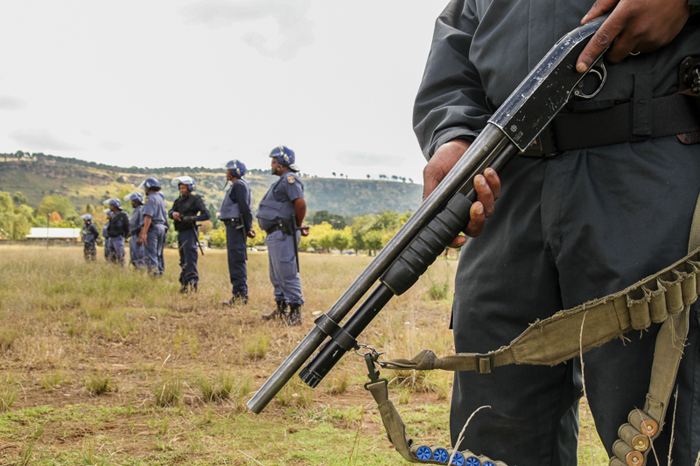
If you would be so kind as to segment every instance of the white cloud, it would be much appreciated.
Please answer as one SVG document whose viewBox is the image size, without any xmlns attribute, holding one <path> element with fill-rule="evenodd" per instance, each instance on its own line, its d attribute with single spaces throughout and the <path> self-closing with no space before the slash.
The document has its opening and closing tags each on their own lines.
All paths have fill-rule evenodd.
<svg viewBox="0 0 700 466">
<path fill-rule="evenodd" d="M 9 134 L 9 138 L 19 144 L 26 149 L 42 151 L 67 151 L 82 150 L 82 147 L 66 142 L 55 136 L 47 128 L 37 128 L 33 129 L 18 130 Z"/>
<path fill-rule="evenodd" d="M 99 146 L 100 148 L 109 152 L 114 152 L 119 150 L 124 147 L 124 144 L 119 142 L 106 140 L 101 142 L 100 142 Z"/>
<path fill-rule="evenodd" d="M 344 151 L 337 154 L 335 159 L 340 163 L 349 166 L 370 166 L 374 167 L 379 166 L 386 166 L 399 167 L 404 164 L 405 159 L 399 156 L 361 152 Z"/>
<path fill-rule="evenodd" d="M 20 110 L 26 107 L 27 103 L 23 100 L 19 98 L 10 96 L 0 96 L 0 110 Z"/>
<path fill-rule="evenodd" d="M 271 18 L 277 23 L 278 31 L 267 30 L 244 33 L 241 37 L 244 42 L 264 56 L 275 57 L 286 61 L 293 59 L 301 48 L 312 45 L 314 41 L 312 30 L 313 22 L 308 19 L 307 14 L 310 8 L 310 2 L 306 0 L 291 2 L 284 0 L 262 0 L 233 2 L 224 0 L 203 0 L 183 8 L 182 12 L 188 24 L 204 24 L 211 28 L 229 27 L 238 22 L 252 22 Z M 281 36 L 281 40 L 274 40 L 277 35 Z"/>
</svg>

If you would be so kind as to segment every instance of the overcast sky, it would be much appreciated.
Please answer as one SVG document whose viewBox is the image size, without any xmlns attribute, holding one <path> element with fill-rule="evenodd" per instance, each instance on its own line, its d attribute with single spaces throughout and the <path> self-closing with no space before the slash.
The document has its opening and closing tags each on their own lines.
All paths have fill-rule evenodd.
<svg viewBox="0 0 700 466">
<path fill-rule="evenodd" d="M 30 151 L 126 166 L 194 166 L 217 167 L 236 157 L 252 168 L 269 168 L 268 151 L 281 143 L 295 150 L 299 167 L 306 173 L 329 177 L 332 171 L 355 177 L 384 174 L 410 177 L 419 183 L 424 162 L 411 128 L 411 109 L 429 49 L 434 20 L 448 2 L 444 0 L 358 0 L 346 2 L 327 0 L 149 0 L 108 2 L 89 0 L 4 0 L 0 22 L 0 152 Z"/>
</svg>

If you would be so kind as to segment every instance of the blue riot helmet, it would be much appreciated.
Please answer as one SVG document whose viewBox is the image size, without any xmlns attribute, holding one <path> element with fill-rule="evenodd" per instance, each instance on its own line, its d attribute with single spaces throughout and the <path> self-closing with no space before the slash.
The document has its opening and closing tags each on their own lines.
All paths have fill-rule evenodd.
<svg viewBox="0 0 700 466">
<path fill-rule="evenodd" d="M 142 194 L 138 192 L 132 192 L 132 193 L 125 195 L 123 199 L 125 202 L 132 201 L 136 201 L 137 203 L 142 205 L 144 201 L 144 198 Z"/>
<path fill-rule="evenodd" d="M 277 160 L 280 166 L 287 166 L 291 171 L 298 172 L 299 170 L 295 163 L 295 155 L 294 151 L 285 146 L 281 145 L 273 149 L 270 154 L 269 157 L 278 159 Z"/>
<path fill-rule="evenodd" d="M 108 206 L 114 205 L 117 209 L 121 210 L 122 208 L 121 202 L 119 199 L 115 198 L 111 198 L 106 200 L 103 202 L 103 205 Z"/>
<path fill-rule="evenodd" d="M 113 212 L 109 209 L 105 209 L 104 208 L 103 213 L 108 215 L 109 217 L 112 213 Z"/>
<path fill-rule="evenodd" d="M 271 152 L 269 156 L 271 158 L 276 158 L 279 164 L 283 166 L 288 166 L 295 163 L 295 154 L 292 150 L 285 146 L 280 145 L 274 148 Z"/>
<path fill-rule="evenodd" d="M 239 178 L 245 175 L 248 172 L 244 163 L 238 160 L 234 159 L 226 163 L 225 167 L 227 170 L 231 170 L 232 175 Z"/>
<path fill-rule="evenodd" d="M 92 216 L 89 214 L 85 214 L 79 217 L 85 221 L 89 221 L 88 222 L 92 221 Z"/>
<path fill-rule="evenodd" d="M 194 179 L 189 176 L 185 175 L 183 176 L 177 177 L 171 180 L 171 185 L 178 187 L 183 184 L 187 186 L 190 192 L 196 190 L 196 183 Z"/>
<path fill-rule="evenodd" d="M 161 189 L 161 186 L 159 182 L 156 178 L 147 178 L 139 185 L 137 189 L 147 191 L 150 189 L 152 189 L 157 191 Z"/>
</svg>

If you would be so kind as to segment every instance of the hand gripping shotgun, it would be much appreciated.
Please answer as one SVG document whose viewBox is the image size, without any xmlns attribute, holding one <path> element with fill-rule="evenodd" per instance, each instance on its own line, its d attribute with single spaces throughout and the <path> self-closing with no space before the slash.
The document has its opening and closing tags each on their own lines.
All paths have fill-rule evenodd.
<svg viewBox="0 0 700 466">
<path fill-rule="evenodd" d="M 255 413 L 259 414 L 323 342 L 329 338 L 299 375 L 306 384 L 315 388 L 345 353 L 358 348 L 357 337 L 394 295 L 400 295 L 411 287 L 444 249 L 468 225 L 470 205 L 477 199 L 473 184 L 474 177 L 489 167 L 500 170 L 514 154 L 524 151 L 535 141 L 543 130 L 572 97 L 593 98 L 602 88 L 608 75 L 600 55 L 586 73 L 580 74 L 575 69 L 578 56 L 607 16 L 603 16 L 583 25 L 561 38 L 494 114 L 480 134 L 435 190 L 429 195 L 411 217 L 328 311 L 315 319 L 315 326 L 251 399 L 246 406 Z M 342 326 L 340 322 L 378 280 L 380 282 Z M 589 94 L 584 91 L 584 77 L 593 75 L 596 87 Z"/>
</svg>

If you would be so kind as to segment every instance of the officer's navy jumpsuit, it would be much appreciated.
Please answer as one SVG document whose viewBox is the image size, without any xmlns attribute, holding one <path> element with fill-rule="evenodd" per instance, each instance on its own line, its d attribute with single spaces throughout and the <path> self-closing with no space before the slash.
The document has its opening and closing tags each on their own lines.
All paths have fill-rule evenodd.
<svg viewBox="0 0 700 466">
<path fill-rule="evenodd" d="M 144 266 L 144 251 L 145 249 L 143 244 L 139 245 L 137 244 L 137 240 L 142 224 L 142 215 L 143 205 L 139 204 L 132 213 L 129 224 L 130 236 L 129 244 L 130 256 L 130 263 L 137 269 Z"/>
<path fill-rule="evenodd" d="M 700 145 L 682 145 L 675 136 L 565 152 L 548 159 L 517 156 L 501 172 L 503 191 L 482 234 L 464 246 L 455 282 L 453 321 L 456 352 L 486 353 L 509 343 L 534 321 L 622 289 L 682 258 L 687 252 L 690 224 L 700 188 Z M 432 46 L 414 110 L 414 128 L 427 159 L 443 144 L 454 139 L 473 140 L 499 105 L 563 34 L 577 27 L 594 0 L 452 0 L 437 21 Z M 493 374 L 456 373 L 452 399 L 451 428 L 453 443 L 471 414 L 482 405 L 491 407 L 476 414 L 467 427 L 463 447 L 513 465 L 576 465 L 578 399 L 582 389 L 580 361 L 573 360 L 551 367 L 516 365 L 496 368 Z M 610 454 L 618 429 L 634 407 L 644 407 L 658 324 L 648 331 L 615 340 L 584 354 L 586 391 L 600 437 Z M 686 56 L 700 57 L 700 15 L 694 16 L 670 44 L 652 53 L 641 53 L 609 67 L 608 82 L 592 103 L 604 106 L 618 102 L 639 101 L 641 113 L 651 97 L 670 95 L 678 90 L 678 67 Z M 700 374 L 699 317 L 697 304 L 691 308 L 691 328 L 678 376 L 678 403 L 674 428 L 671 407 L 661 437 L 655 443 L 656 454 L 665 465 L 670 436 L 674 429 L 674 466 L 692 466 L 700 449 Z M 650 115 L 642 115 L 638 125 L 651 120 Z"/>
<path fill-rule="evenodd" d="M 279 302 L 287 301 L 290 305 L 295 304 L 304 305 L 301 282 L 298 271 L 294 249 L 294 242 L 299 242 L 300 232 L 296 231 L 285 234 L 278 226 L 280 221 L 285 223 L 287 229 L 297 227 L 291 223 L 294 212 L 294 200 L 304 197 L 302 182 L 296 173 L 290 170 L 284 173 L 277 182 L 273 184 L 265 195 L 258 208 L 257 216 L 260 227 L 268 232 L 266 242 L 268 248 L 270 279 L 273 285 L 275 300 Z"/>
<path fill-rule="evenodd" d="M 248 298 L 247 275 L 246 261 L 247 257 L 246 245 L 247 241 L 247 232 L 252 229 L 251 196 L 251 190 L 245 179 L 237 177 L 223 199 L 220 209 L 219 217 L 225 223 L 226 231 L 227 252 L 230 280 L 232 287 L 232 296 L 240 298 Z"/>
<path fill-rule="evenodd" d="M 173 218 L 173 212 L 179 212 L 182 217 L 189 217 L 189 221 L 175 221 L 175 228 L 178 232 L 178 248 L 180 260 L 181 273 L 179 279 L 180 283 L 183 287 L 192 286 L 196 291 L 199 279 L 197 267 L 198 253 L 198 246 L 197 244 L 199 232 L 195 222 L 208 220 L 210 217 L 208 210 L 201 196 L 191 193 L 186 197 L 180 196 L 175 201 L 172 208 L 168 213 L 168 217 Z"/>
<path fill-rule="evenodd" d="M 164 271 L 164 264 L 162 258 L 166 234 L 167 214 L 164 202 L 164 196 L 158 191 L 152 191 L 147 197 L 143 208 L 142 215 L 141 227 L 143 227 L 145 216 L 151 216 L 151 225 L 147 233 L 147 239 L 145 247 L 145 263 L 151 275 L 158 276 L 162 275 Z"/>
</svg>

